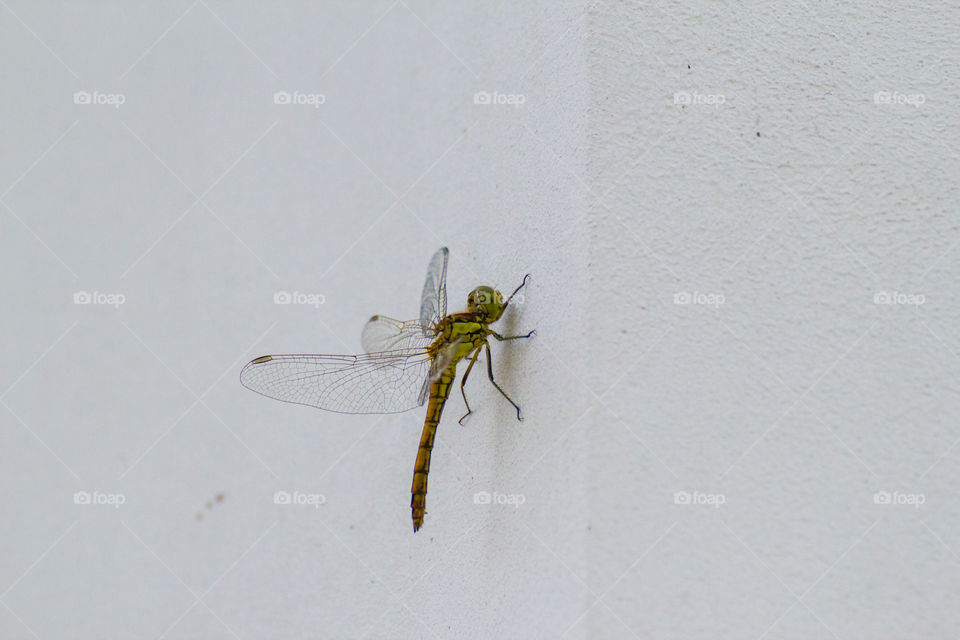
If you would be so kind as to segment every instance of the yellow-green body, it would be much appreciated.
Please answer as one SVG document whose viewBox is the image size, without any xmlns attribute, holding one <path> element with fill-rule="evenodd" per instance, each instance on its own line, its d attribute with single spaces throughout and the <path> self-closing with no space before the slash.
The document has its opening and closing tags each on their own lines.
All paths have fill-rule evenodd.
<svg viewBox="0 0 960 640">
<path fill-rule="evenodd" d="M 468 311 L 447 316 L 440 324 L 438 335 L 429 348 L 433 357 L 437 357 L 444 349 L 455 342 L 459 341 L 451 362 L 431 384 L 427 412 L 416 460 L 411 491 L 411 506 L 414 530 L 418 530 L 422 524 L 425 512 L 427 482 L 434 439 L 445 403 L 449 396 L 450 389 L 455 380 L 457 363 L 473 353 L 473 362 L 483 346 L 488 344 L 487 339 L 494 332 L 489 329 L 486 322 L 481 322 L 482 314 Z"/>
</svg>

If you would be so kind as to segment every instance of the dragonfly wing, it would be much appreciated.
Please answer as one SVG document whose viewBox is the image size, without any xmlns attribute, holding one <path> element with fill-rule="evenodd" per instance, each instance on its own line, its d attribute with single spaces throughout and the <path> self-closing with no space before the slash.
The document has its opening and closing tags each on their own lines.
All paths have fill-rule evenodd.
<svg viewBox="0 0 960 640">
<path fill-rule="evenodd" d="M 246 387 L 265 396 L 283 401 L 311 406 L 335 412 L 355 414 L 374 413 L 396 413 L 406 411 L 422 404 L 420 397 L 424 382 L 429 376 L 432 361 L 425 349 L 412 348 L 357 355 L 281 355 L 263 356 L 248 363 L 241 372 L 241 383 Z"/>
<path fill-rule="evenodd" d="M 361 338 L 362 345 L 365 352 L 371 353 L 411 348 L 426 348 L 432 341 L 432 337 L 426 337 L 419 320 L 400 321 L 381 315 L 371 317 L 364 327 Z"/>
<path fill-rule="evenodd" d="M 420 316 L 419 320 L 424 336 L 432 335 L 432 328 L 443 318 L 447 315 L 446 276 L 449 249 L 443 247 L 434 254 L 429 265 L 423 289 L 421 300 Z"/>
</svg>

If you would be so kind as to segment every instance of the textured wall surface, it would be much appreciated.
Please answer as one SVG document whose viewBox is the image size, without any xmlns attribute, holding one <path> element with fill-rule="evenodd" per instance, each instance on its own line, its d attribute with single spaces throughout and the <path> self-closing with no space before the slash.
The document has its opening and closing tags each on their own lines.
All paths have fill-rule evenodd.
<svg viewBox="0 0 960 640">
<path fill-rule="evenodd" d="M 602 3 L 588 19 L 590 80 L 588 182 L 591 186 L 590 330 L 613 339 L 598 342 L 588 381 L 603 401 L 590 416 L 588 568 L 592 593 L 603 597 L 580 627 L 587 637 L 718 638 L 891 638 L 952 636 L 960 620 L 952 595 L 960 585 L 957 487 L 958 398 L 957 173 L 956 42 L 957 10 L 920 12 L 892 2 L 839 7 L 821 3 L 667 4 Z"/>
<path fill-rule="evenodd" d="M 872 3 L 858 7 L 609 2 L 477 3 L 396 2 L 243 4 L 218 1 L 78 4 L 4 0 L 0 19 L 0 294 L 6 302 L 0 345 L 0 498 L 7 514 L 0 532 L 0 635 L 4 638 L 493 638 L 947 638 L 960 623 L 953 596 L 960 587 L 960 525 L 956 503 L 960 351 L 957 295 L 957 12 Z M 480 361 L 466 388 L 474 414 L 462 428 L 463 401 L 455 388 L 437 435 L 424 529 L 411 533 L 408 491 L 424 413 L 347 416 L 266 400 L 238 384 L 242 364 L 263 353 L 354 353 L 370 314 L 416 317 L 426 263 L 438 246 L 448 246 L 450 310 L 478 283 L 510 291 L 531 273 L 524 295 L 496 328 L 507 335 L 538 329 L 533 340 L 492 345 L 496 380 L 523 406 L 523 423 L 493 388 Z M 296 292 L 296 304 L 275 304 L 279 292 Z M 280 491 L 307 504 L 277 504 Z"/>
</svg>

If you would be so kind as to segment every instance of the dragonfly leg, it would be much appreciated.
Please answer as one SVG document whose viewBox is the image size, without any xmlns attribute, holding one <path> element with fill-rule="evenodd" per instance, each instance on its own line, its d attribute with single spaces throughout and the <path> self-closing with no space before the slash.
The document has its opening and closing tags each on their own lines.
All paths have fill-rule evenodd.
<svg viewBox="0 0 960 640">
<path fill-rule="evenodd" d="M 520 289 L 524 287 L 527 281 L 531 274 L 526 274 L 523 279 L 522 283 L 517 287 L 509 297 L 505 303 L 504 302 L 503 309 L 505 310 L 508 305 L 513 298 L 520 290 Z"/>
<path fill-rule="evenodd" d="M 489 343 L 484 343 L 486 350 L 486 356 L 488 368 L 488 376 L 490 381 L 510 404 L 516 409 L 517 413 L 518 421 L 522 421 L 521 412 L 520 408 L 504 391 L 496 382 L 493 375 L 491 353 Z M 517 336 L 521 338 L 526 336 Z"/>
<path fill-rule="evenodd" d="M 532 330 L 527 334 L 523 335 L 509 336 L 503 336 L 495 332 L 491 332 L 489 333 L 499 341 L 518 339 L 522 339 L 529 338 L 536 335 L 536 330 Z"/>
<path fill-rule="evenodd" d="M 474 354 L 461 380 L 461 392 L 468 412 L 462 416 L 459 421 L 459 424 L 463 425 L 463 422 L 472 412 L 469 406 L 465 393 L 465 384 L 472 368 L 478 357 L 480 352 L 480 346 L 474 352 Z"/>
</svg>

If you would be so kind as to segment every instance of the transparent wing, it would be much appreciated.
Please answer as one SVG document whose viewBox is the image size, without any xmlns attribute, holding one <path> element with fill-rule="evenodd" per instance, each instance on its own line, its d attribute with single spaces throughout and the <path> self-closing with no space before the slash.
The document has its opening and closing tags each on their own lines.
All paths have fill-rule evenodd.
<svg viewBox="0 0 960 640">
<path fill-rule="evenodd" d="M 307 405 L 335 412 L 355 414 L 374 413 L 399 413 L 419 406 L 424 385 L 430 374 L 431 359 L 425 349 L 412 348 L 357 355 L 281 355 L 262 356 L 248 363 L 241 372 L 241 384 L 262 395 L 282 401 Z"/>
<path fill-rule="evenodd" d="M 363 349 L 367 353 L 413 348 L 425 348 L 432 342 L 433 336 L 432 332 L 427 336 L 418 320 L 401 321 L 381 315 L 372 317 L 366 324 L 362 332 L 361 340 Z"/>
<path fill-rule="evenodd" d="M 434 254 L 429 265 L 422 293 L 419 322 L 424 336 L 432 335 L 431 330 L 441 319 L 447 315 L 446 274 L 449 251 L 446 247 L 442 247 Z"/>
</svg>

